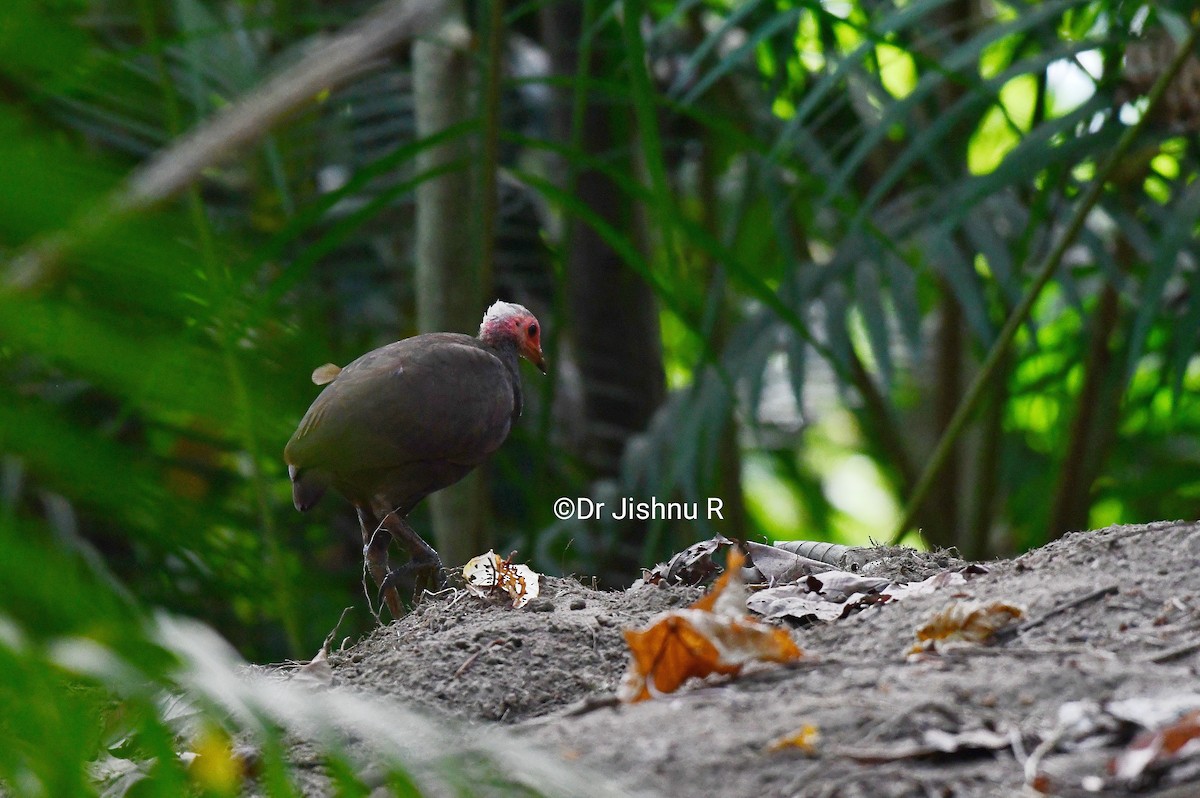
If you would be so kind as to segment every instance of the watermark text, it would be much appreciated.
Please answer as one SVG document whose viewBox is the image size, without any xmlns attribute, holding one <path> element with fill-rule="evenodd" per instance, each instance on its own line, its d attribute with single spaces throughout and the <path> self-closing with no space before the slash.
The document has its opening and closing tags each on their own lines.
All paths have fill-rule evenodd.
<svg viewBox="0 0 1200 798">
<path fill-rule="evenodd" d="M 587 497 L 563 497 L 556 500 L 553 507 L 555 515 L 558 519 L 595 520 L 608 519 L 620 521 L 626 520 L 724 520 L 722 498 L 710 497 L 705 501 L 662 501 L 654 497 L 647 500 L 636 500 L 625 496 L 614 502 L 596 501 Z"/>
</svg>

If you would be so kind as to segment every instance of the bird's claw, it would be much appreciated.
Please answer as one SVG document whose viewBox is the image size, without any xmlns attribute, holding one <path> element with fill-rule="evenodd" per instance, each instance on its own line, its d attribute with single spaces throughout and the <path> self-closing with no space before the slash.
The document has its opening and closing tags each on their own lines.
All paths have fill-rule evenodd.
<svg viewBox="0 0 1200 798">
<path fill-rule="evenodd" d="M 424 590 L 436 591 L 443 589 L 447 584 L 446 573 L 439 560 L 412 560 L 402 566 L 390 569 L 380 585 L 379 592 L 380 600 L 387 595 L 390 590 L 395 590 L 399 595 L 410 596 L 413 604 Z"/>
</svg>

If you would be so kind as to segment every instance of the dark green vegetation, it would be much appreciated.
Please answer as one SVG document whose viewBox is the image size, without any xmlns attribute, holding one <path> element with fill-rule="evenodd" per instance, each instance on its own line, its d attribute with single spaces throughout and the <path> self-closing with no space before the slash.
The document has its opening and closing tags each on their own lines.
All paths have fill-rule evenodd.
<svg viewBox="0 0 1200 798">
<path fill-rule="evenodd" d="M 158 759 L 163 795 L 177 794 L 167 737 L 148 687 L 132 691 L 108 730 L 92 724 L 116 688 L 165 676 L 172 658 L 146 629 L 148 609 L 160 607 L 208 621 L 252 659 L 312 654 L 347 603 L 361 604 L 359 543 L 348 507 L 333 500 L 305 517 L 293 512 L 280 449 L 312 397 L 311 368 L 431 327 L 469 331 L 492 296 L 524 302 L 543 319 L 552 380 L 526 370 L 527 416 L 475 487 L 412 520 L 421 531 L 454 520 L 549 571 L 601 573 L 619 583 L 667 552 L 710 533 L 891 538 L 921 484 L 932 488 L 908 515 L 929 541 L 977 557 L 1016 551 L 1080 527 L 1194 516 L 1200 496 L 1196 348 L 1200 324 L 1196 235 L 1200 61 L 1174 59 L 1198 23 L 1168 3 L 926 0 L 911 2 L 471 4 L 456 11 L 473 30 L 453 51 L 425 37 L 413 61 L 407 39 L 335 86 L 321 86 L 183 175 L 154 185 L 138 167 L 174 144 L 164 164 L 179 163 L 182 136 L 304 59 L 369 6 L 313 0 L 8 0 L 0 26 L 0 685 L 0 778 L 28 795 L 87 793 L 83 764 L 120 741 Z M 725 499 L 727 522 L 629 526 L 556 521 L 554 498 Z M 118 658 L 84 678 L 54 643 L 79 637 Z M 961 435 L 942 435 L 962 407 Z"/>
</svg>

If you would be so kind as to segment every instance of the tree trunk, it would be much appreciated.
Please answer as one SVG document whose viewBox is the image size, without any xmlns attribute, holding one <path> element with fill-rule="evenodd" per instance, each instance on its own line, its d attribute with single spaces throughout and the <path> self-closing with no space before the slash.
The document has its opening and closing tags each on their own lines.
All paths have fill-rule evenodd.
<svg viewBox="0 0 1200 798">
<path fill-rule="evenodd" d="M 666 394 L 656 301 L 653 292 L 589 226 L 574 224 L 567 242 L 567 303 L 583 386 L 584 418 L 581 455 L 595 476 L 616 476 L 627 439 L 645 428 Z M 581 130 L 573 131 L 573 115 L 568 93 L 555 107 L 555 134 L 564 142 L 577 136 L 582 153 L 610 158 L 612 153 L 630 149 L 630 140 L 623 129 L 625 109 L 588 100 L 584 111 Z M 567 77 L 578 74 L 583 23 L 583 3 L 553 3 L 543 9 L 543 25 L 554 72 Z M 574 193 L 585 205 L 618 230 L 636 230 L 640 225 L 632 203 L 610 179 L 597 170 L 583 169 L 575 176 Z M 603 66 L 603 52 L 597 52 L 586 66 L 587 73 L 596 76 Z M 633 173 L 633 162 L 627 158 L 627 168 Z"/>
<path fill-rule="evenodd" d="M 474 178 L 468 165 L 473 161 L 470 139 L 460 136 L 421 151 L 416 160 L 419 173 L 458 161 L 458 167 L 420 183 L 416 192 L 416 286 L 418 326 L 421 332 L 442 331 L 475 332 L 485 301 L 475 223 Z M 435 36 L 415 43 L 412 53 L 417 135 L 423 139 L 472 117 L 472 92 L 469 54 L 470 32 L 466 26 L 461 2 L 451 3 L 446 19 Z M 476 469 L 461 482 L 429 497 L 436 547 L 447 565 L 458 565 L 489 548 L 485 524 L 486 506 L 483 472 Z"/>
</svg>

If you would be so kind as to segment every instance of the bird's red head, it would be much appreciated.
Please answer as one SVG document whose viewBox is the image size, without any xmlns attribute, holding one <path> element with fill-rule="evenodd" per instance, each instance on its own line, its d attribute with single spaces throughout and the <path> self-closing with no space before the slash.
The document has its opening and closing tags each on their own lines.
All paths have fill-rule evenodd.
<svg viewBox="0 0 1200 798">
<path fill-rule="evenodd" d="M 541 326 L 535 316 L 523 306 L 498 300 L 487 311 L 481 324 L 479 338 L 486 343 L 498 346 L 504 344 L 514 345 L 518 354 L 531 362 L 545 374 L 546 366 L 540 344 Z"/>
</svg>

